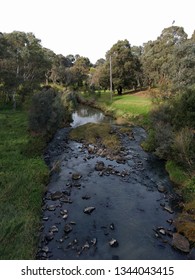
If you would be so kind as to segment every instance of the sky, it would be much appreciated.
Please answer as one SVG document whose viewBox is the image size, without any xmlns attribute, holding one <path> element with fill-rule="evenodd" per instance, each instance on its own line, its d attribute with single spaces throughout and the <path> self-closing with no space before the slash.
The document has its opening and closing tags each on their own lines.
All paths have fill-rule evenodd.
<svg viewBox="0 0 195 280">
<path fill-rule="evenodd" d="M 130 42 L 131 46 L 135 45 L 138 46 L 142 45 L 150 40 L 155 40 L 161 33 L 163 29 L 171 26 L 174 20 L 176 26 L 182 26 L 190 38 L 195 28 L 195 15 L 194 17 L 195 4 L 195 0 L 1 0 L 0 5 L 0 32 L 7 33 L 14 31 L 32 32 L 35 36 L 41 40 L 42 46 L 50 49 L 57 54 L 62 54 L 65 56 L 71 54 L 75 55 L 78 54 L 89 58 L 93 64 L 100 58 L 105 58 L 106 53 L 117 41 L 126 39 Z"/>
</svg>

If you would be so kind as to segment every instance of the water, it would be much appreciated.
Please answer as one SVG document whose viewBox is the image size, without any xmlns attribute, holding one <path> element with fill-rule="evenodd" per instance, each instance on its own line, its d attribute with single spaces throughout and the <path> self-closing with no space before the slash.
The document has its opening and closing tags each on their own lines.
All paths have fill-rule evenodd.
<svg viewBox="0 0 195 280">
<path fill-rule="evenodd" d="M 156 230 L 159 226 L 166 230 L 174 231 L 174 227 L 166 221 L 174 218 L 175 214 L 165 211 L 164 205 L 170 205 L 173 194 L 172 187 L 162 162 L 155 157 L 143 151 L 139 143 L 146 137 L 145 131 L 139 127 L 134 127 L 133 132 L 134 138 L 129 139 L 127 135 L 120 136 L 124 147 L 125 163 L 119 163 L 115 160 L 111 160 L 89 153 L 86 147 L 81 144 L 68 139 L 69 128 L 60 129 L 47 149 L 46 158 L 48 163 L 51 167 L 55 161 L 59 164 L 58 172 L 53 172 L 44 200 L 43 213 L 43 229 L 39 249 L 38 258 L 45 259 L 133 259 L 139 260 L 144 259 L 185 259 L 187 256 L 172 248 L 171 244 L 171 238 L 167 235 L 156 234 Z M 73 127 L 89 122 L 110 121 L 99 111 L 83 107 L 73 114 Z M 62 199 L 51 200 L 51 194 L 57 191 L 66 195 L 66 203 Z M 102 161 L 107 169 L 103 174 L 94 169 L 98 161 Z M 158 188 L 159 183 L 167 188 L 167 193 L 159 193 Z M 94 207 L 95 209 L 90 215 L 83 212 L 86 207 Z M 64 233 L 65 224 L 70 224 L 72 230 L 68 233 Z M 111 247 L 109 243 L 114 238 L 117 242 L 118 247 Z M 72 175 L 77 173 L 83 176 L 79 179 L 73 180 Z M 62 213 L 66 209 L 69 216 L 64 220 Z M 57 227 L 53 234 L 49 234 L 53 225 Z M 53 211 L 50 210 L 53 205 Z"/>
<path fill-rule="evenodd" d="M 83 125 L 87 123 L 94 123 L 107 122 L 111 121 L 111 119 L 110 117 L 106 117 L 100 110 L 89 107 L 84 106 L 80 105 L 77 109 L 72 115 L 73 122 L 71 124 L 72 127 L 74 128 L 78 126 Z"/>
</svg>

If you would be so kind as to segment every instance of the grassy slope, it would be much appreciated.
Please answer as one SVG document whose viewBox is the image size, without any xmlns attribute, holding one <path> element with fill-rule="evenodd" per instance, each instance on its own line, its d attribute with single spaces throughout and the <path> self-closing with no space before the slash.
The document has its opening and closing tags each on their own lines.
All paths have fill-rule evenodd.
<svg viewBox="0 0 195 280">
<path fill-rule="evenodd" d="M 35 255 L 37 234 L 40 218 L 40 212 L 42 200 L 42 195 L 44 188 L 44 184 L 48 177 L 48 171 L 41 157 L 28 157 L 23 153 L 24 147 L 28 145 L 29 137 L 27 130 L 27 113 L 18 111 L 14 112 L 8 110 L 0 112 L 0 225 L 1 229 L 0 234 L 0 259 L 33 259 Z"/>
</svg>

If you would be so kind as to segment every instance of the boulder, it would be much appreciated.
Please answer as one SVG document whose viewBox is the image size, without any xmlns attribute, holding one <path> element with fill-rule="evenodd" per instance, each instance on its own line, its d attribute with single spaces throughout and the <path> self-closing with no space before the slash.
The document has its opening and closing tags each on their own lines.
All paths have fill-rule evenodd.
<svg viewBox="0 0 195 280">
<path fill-rule="evenodd" d="M 183 252 L 188 253 L 190 252 L 190 245 L 188 239 L 182 235 L 178 233 L 174 233 L 173 236 L 172 242 L 172 246 L 179 250 Z"/>
</svg>

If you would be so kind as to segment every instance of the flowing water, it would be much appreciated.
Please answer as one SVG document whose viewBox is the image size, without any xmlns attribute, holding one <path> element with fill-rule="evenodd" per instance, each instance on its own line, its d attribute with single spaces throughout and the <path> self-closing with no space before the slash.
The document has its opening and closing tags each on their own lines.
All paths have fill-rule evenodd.
<svg viewBox="0 0 195 280">
<path fill-rule="evenodd" d="M 121 162 L 111 160 L 89 152 L 86 146 L 68 139 L 68 134 L 71 128 L 64 128 L 59 130 L 47 148 L 45 159 L 50 168 L 54 167 L 44 200 L 43 209 L 43 223 L 37 259 L 44 259 L 133 259 L 137 260 L 144 259 L 185 259 L 186 255 L 171 247 L 171 233 L 175 230 L 171 222 L 175 215 L 172 200 L 175 195 L 162 161 L 144 151 L 139 144 L 146 138 L 145 130 L 139 127 L 133 127 L 133 138 L 125 134 L 120 136 L 124 147 L 123 154 L 125 161 Z M 85 107 L 80 107 L 73 115 L 72 128 L 88 122 L 111 122 L 110 118 L 105 117 L 100 111 Z M 103 171 L 95 170 L 99 161 L 104 167 Z M 92 206 L 90 215 L 83 212 L 87 208 Z M 163 190 L 159 191 L 157 186 L 163 186 Z"/>
</svg>

